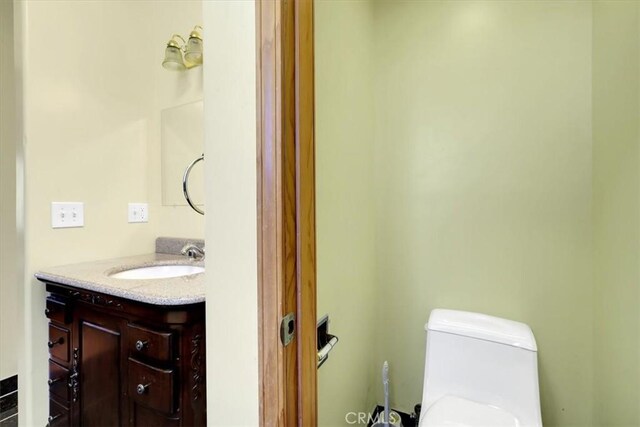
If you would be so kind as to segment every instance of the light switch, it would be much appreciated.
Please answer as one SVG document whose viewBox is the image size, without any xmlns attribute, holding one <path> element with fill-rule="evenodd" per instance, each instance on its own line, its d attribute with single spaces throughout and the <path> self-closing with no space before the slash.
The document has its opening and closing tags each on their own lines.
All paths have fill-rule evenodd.
<svg viewBox="0 0 640 427">
<path fill-rule="evenodd" d="M 84 227 L 84 204 L 81 202 L 52 202 L 51 207 L 51 220 L 52 228 L 61 228 Z"/>
<path fill-rule="evenodd" d="M 128 223 L 144 223 L 148 222 L 148 203 L 128 203 Z"/>
</svg>

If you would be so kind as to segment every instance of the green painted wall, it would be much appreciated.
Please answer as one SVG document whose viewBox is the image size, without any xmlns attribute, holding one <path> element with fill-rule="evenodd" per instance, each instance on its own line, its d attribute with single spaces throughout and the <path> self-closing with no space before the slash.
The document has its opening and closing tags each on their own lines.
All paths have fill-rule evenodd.
<svg viewBox="0 0 640 427">
<path fill-rule="evenodd" d="M 640 3 L 633 1 L 554 1 L 522 2 L 446 1 L 320 1 L 316 3 L 319 313 L 329 312 L 341 341 L 331 359 L 319 372 L 320 425 L 343 425 L 345 411 L 368 409 L 374 401 L 382 402 L 378 373 L 383 359 L 391 362 L 393 406 L 409 412 L 421 400 L 425 349 L 424 324 L 431 309 L 442 307 L 478 311 L 526 322 L 532 327 L 539 344 L 539 372 L 544 426 L 640 426 L 640 168 Z"/>
<path fill-rule="evenodd" d="M 640 173 L 640 3 L 633 1 L 621 2 L 599 1 L 594 4 L 593 49 L 594 58 L 593 79 L 594 197 L 595 287 L 596 291 L 595 322 L 595 361 L 596 425 L 601 426 L 640 426 Z"/>
<path fill-rule="evenodd" d="M 340 341 L 318 373 L 319 421 L 320 426 L 339 426 L 345 424 L 345 415 L 349 412 L 369 411 L 375 402 L 371 385 L 373 362 L 371 351 L 376 345 L 374 334 L 376 293 L 375 270 L 373 162 L 373 62 L 373 7 L 369 1 L 321 1 L 315 3 L 316 85 L 317 190 L 318 310 L 319 316 L 329 313 L 331 319 L 330 331 L 339 336 Z"/>
<path fill-rule="evenodd" d="M 539 372 L 544 426 L 592 425 L 593 389 L 593 330 L 591 179 L 592 150 L 591 125 L 591 5 L 586 2 L 376 2 L 377 101 L 376 180 L 378 192 L 377 247 L 379 294 L 387 310 L 380 310 L 379 325 L 388 346 L 379 348 L 378 362 L 388 358 L 394 373 L 392 402 L 405 410 L 421 400 L 425 350 L 424 325 L 431 310 L 438 307 L 477 311 L 525 322 L 531 326 L 539 345 Z"/>
</svg>

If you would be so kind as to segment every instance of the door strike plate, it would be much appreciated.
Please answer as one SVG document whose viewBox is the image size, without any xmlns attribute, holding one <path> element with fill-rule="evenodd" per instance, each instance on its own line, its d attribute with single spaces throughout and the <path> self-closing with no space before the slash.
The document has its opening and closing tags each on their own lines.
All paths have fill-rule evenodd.
<svg viewBox="0 0 640 427">
<path fill-rule="evenodd" d="M 284 316 L 281 322 L 280 331 L 280 336 L 283 346 L 287 346 L 294 339 L 295 335 L 295 313 L 291 312 Z"/>
</svg>

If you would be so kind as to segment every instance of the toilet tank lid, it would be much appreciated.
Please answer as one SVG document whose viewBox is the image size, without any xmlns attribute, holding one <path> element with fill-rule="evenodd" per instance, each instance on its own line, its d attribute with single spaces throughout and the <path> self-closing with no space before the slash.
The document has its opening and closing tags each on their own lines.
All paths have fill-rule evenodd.
<svg viewBox="0 0 640 427">
<path fill-rule="evenodd" d="M 444 332 L 508 345 L 532 351 L 538 351 L 535 338 L 530 327 L 523 323 L 478 313 L 462 311 L 441 309 L 436 309 L 431 312 L 428 322 L 425 326 L 425 330 Z"/>
</svg>

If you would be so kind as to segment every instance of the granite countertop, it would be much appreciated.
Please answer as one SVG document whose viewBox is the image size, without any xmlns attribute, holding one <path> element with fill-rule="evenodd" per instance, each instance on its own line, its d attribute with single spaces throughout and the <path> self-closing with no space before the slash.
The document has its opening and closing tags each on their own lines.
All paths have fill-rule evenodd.
<svg viewBox="0 0 640 427">
<path fill-rule="evenodd" d="M 149 254 L 45 268 L 36 273 L 35 277 L 40 280 L 53 282 L 78 288 L 156 305 L 183 305 L 203 302 L 205 298 L 205 273 L 170 278 L 152 279 L 118 279 L 108 276 L 114 273 L 134 268 L 158 265 L 190 265 L 204 267 L 204 261 L 194 261 L 185 256 L 168 253 L 153 253 Z M 161 247 L 157 242 L 156 247 Z"/>
</svg>

